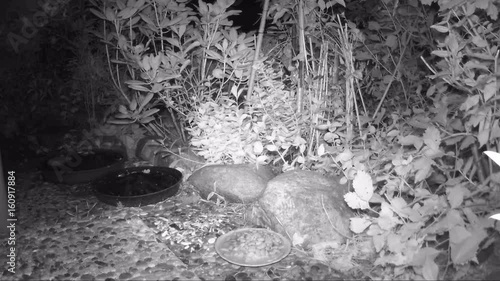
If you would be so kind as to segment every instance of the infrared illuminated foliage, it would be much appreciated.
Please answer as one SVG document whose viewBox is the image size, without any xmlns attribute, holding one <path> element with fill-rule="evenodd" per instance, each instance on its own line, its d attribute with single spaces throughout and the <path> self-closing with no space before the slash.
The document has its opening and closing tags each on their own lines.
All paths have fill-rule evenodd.
<svg viewBox="0 0 500 281">
<path fill-rule="evenodd" d="M 445 255 L 457 271 L 476 261 L 476 253 L 490 242 L 486 234 L 494 228 L 487 205 L 500 199 L 493 191 L 500 182 L 499 172 L 480 153 L 486 150 L 498 151 L 500 135 L 498 104 L 498 8 L 494 0 L 478 1 L 351 1 L 278 1 L 272 5 L 267 16 L 281 33 L 278 37 L 282 40 L 254 62 L 255 39 L 231 26 L 229 17 L 237 12 L 228 10 L 234 1 L 219 0 L 209 5 L 200 0 L 196 8 L 186 5 L 186 1 L 129 0 L 95 1 L 94 14 L 106 23 L 105 28 L 95 34 L 108 46 L 110 68 L 119 84 L 119 67 L 127 69 L 126 87 L 122 87 L 122 105 L 117 108 L 114 124 L 137 123 L 160 136 L 162 127 L 156 123 L 161 109 L 166 108 L 177 116 L 189 135 L 189 142 L 207 161 L 217 163 L 253 163 L 275 165 L 284 170 L 300 168 L 342 175 L 342 183 L 352 183 L 352 189 L 343 197 L 351 208 L 359 210 L 361 216 L 351 219 L 351 230 L 358 235 L 365 235 L 370 238 L 377 254 L 375 265 L 392 269 L 391 278 L 435 280 L 444 276 L 446 265 L 438 264 L 437 257 Z M 251 95 L 245 95 L 252 63 L 256 70 L 255 88 Z M 347 19 L 331 13 L 338 7 L 344 9 Z M 305 238 L 296 235 L 296 244 Z"/>
</svg>

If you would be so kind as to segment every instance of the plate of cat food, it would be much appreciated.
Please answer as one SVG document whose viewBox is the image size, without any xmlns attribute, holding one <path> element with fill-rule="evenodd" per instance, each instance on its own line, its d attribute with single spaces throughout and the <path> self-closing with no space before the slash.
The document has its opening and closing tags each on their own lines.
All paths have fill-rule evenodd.
<svg viewBox="0 0 500 281">
<path fill-rule="evenodd" d="M 291 245 L 290 241 L 280 234 L 268 229 L 258 228 L 242 228 L 227 233 L 219 237 L 215 244 L 216 251 L 222 258 L 231 263 L 242 266 L 255 267 L 263 266 L 275 263 L 285 258 L 291 252 Z"/>
</svg>

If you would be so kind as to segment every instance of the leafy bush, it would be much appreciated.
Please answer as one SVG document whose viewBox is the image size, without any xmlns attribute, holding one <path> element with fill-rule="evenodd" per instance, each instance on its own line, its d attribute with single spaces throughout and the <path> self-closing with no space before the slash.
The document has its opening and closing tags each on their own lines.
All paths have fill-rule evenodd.
<svg viewBox="0 0 500 281">
<path fill-rule="evenodd" d="M 289 36 L 283 39 L 283 63 L 290 75 L 285 75 L 264 56 L 253 62 L 256 51 L 251 37 L 231 27 L 227 9 L 234 1 L 219 0 L 210 5 L 200 1 L 197 11 L 181 1 L 94 1 L 94 13 L 106 23 L 106 28 L 96 33 L 107 45 L 109 63 L 122 98 L 114 124 L 138 123 L 152 134 L 163 135 L 155 120 L 162 106 L 174 112 L 191 137 L 190 142 L 208 162 L 223 163 L 253 162 L 280 165 L 285 170 L 298 168 L 343 174 L 343 182 L 352 183 L 353 190 L 344 197 L 351 208 L 360 210 L 360 217 L 351 219 L 351 228 L 355 233 L 370 236 L 378 255 L 374 264 L 385 267 L 392 266 L 394 277 L 436 279 L 440 276 L 437 256 L 450 255 L 451 263 L 458 265 L 474 261 L 493 223 L 483 218 L 488 211 L 484 204 L 496 199 L 493 187 L 499 183 L 498 174 L 486 177 L 494 169 L 477 167 L 482 150 L 498 148 L 499 128 L 496 100 L 497 83 L 498 23 L 494 22 L 497 9 L 493 1 L 471 1 L 453 5 L 439 1 L 441 19 L 432 8 L 422 6 L 436 1 L 384 1 L 373 9 L 373 2 L 353 2 L 345 6 L 342 1 L 301 1 L 298 6 L 293 2 L 282 1 L 273 5 L 268 15 L 283 32 L 298 38 L 297 43 Z M 330 12 L 337 5 L 344 6 L 356 24 Z M 251 80 L 251 63 L 256 71 L 255 88 L 251 95 L 245 95 L 246 85 Z M 357 7 L 366 8 L 366 14 L 355 13 Z M 426 67 L 433 72 L 430 80 L 426 78 Z M 124 71 L 119 66 L 126 69 L 128 77 L 120 80 Z M 121 80 L 127 80 L 128 89 L 121 86 Z M 432 43 L 435 38 L 444 38 L 437 44 Z M 429 27 L 437 18 L 440 22 Z"/>
<path fill-rule="evenodd" d="M 255 92 L 251 100 L 245 101 L 250 111 L 239 110 L 235 101 L 228 100 L 220 105 L 212 102 L 203 104 L 199 107 L 197 112 L 192 113 L 193 123 L 198 126 L 188 129 L 192 137 L 191 144 L 200 150 L 199 154 L 203 156 L 210 162 L 239 163 L 254 162 L 262 164 L 286 165 L 285 169 L 293 168 L 296 162 L 303 163 L 304 159 L 294 153 L 298 151 L 303 154 L 306 146 L 305 141 L 301 136 L 305 132 L 300 128 L 308 128 L 303 115 L 295 111 L 296 101 L 292 92 L 284 88 L 284 83 L 279 80 L 281 73 L 272 68 L 270 64 L 261 64 L 258 69 Z"/>
<path fill-rule="evenodd" d="M 116 87 L 122 90 L 122 95 L 127 104 L 120 106 L 114 124 L 127 124 L 133 122 L 139 122 L 153 134 L 161 134 L 162 130 L 154 122 L 161 107 L 165 107 L 180 119 L 180 128 L 184 127 L 188 113 L 193 112 L 203 103 L 223 100 L 242 93 L 237 89 L 247 77 L 249 62 L 252 57 L 251 38 L 237 33 L 235 28 L 230 27 L 231 23 L 227 18 L 237 12 L 225 10 L 235 2 L 220 0 L 213 4 L 199 3 L 198 11 L 200 18 L 195 17 L 195 11 L 183 1 L 147 1 L 92 1 L 95 8 L 91 11 L 106 23 L 111 23 L 102 30 L 93 32 L 117 51 L 108 57 L 110 64 L 126 66 L 128 76 L 132 79 L 127 79 L 126 83 L 132 92 L 123 89 L 118 78 L 120 71 L 114 71 Z"/>
<path fill-rule="evenodd" d="M 446 8 L 441 6 L 442 21 L 431 27 L 446 36 L 432 53 L 436 56 L 437 64 L 426 63 L 433 72 L 432 78 L 438 81 L 430 87 L 422 98 L 432 102 L 415 103 L 410 109 L 393 111 L 389 119 L 382 123 L 371 123 L 359 133 L 368 137 L 363 145 L 370 150 L 347 150 L 333 158 L 342 166 L 347 179 L 353 179 L 354 191 L 346 195 L 345 199 L 352 208 L 373 211 L 377 216 L 366 214 L 361 217 L 352 219 L 351 229 L 358 234 L 364 232 L 372 238 L 376 250 L 380 255 L 374 264 L 385 266 L 393 265 L 396 276 L 423 278 L 428 280 L 437 279 L 440 272 L 435 260 L 438 255 L 447 254 L 455 267 L 476 260 L 476 253 L 485 245 L 489 245 L 488 232 L 494 225 L 487 217 L 491 211 L 486 208 L 486 202 L 498 200 L 493 191 L 497 181 L 495 176 L 485 179 L 476 165 L 481 163 L 479 156 L 481 149 L 497 147 L 498 116 L 493 97 L 497 87 L 495 76 L 499 74 L 493 63 L 499 36 L 493 35 L 499 27 L 491 23 L 483 10 L 490 15 L 496 15 L 494 6 L 468 3 Z M 408 273 L 403 269 L 411 265 L 414 273 Z M 398 40 L 396 45 L 404 46 L 404 41 Z M 390 34 L 385 40 L 395 40 Z M 444 242 L 447 248 L 438 247 Z M 442 236 L 450 237 L 443 242 Z M 418 87 L 413 90 L 418 92 L 422 89 Z"/>
</svg>

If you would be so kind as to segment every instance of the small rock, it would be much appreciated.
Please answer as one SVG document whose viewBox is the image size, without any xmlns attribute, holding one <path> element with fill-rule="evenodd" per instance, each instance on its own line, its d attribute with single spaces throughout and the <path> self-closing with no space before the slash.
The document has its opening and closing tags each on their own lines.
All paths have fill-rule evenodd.
<svg viewBox="0 0 500 281">
<path fill-rule="evenodd" d="M 182 271 L 181 274 L 182 277 L 187 277 L 185 278 L 191 279 L 195 278 L 196 275 L 193 272 L 185 270 L 186 271 Z"/>
<path fill-rule="evenodd" d="M 95 280 L 94 276 L 90 274 L 85 274 L 83 275 L 82 275 L 80 279 L 83 280 Z"/>
<path fill-rule="evenodd" d="M 160 269 L 168 271 L 172 271 L 176 268 L 172 265 L 170 265 L 166 263 L 160 263 L 155 266 L 156 269 Z"/>
<path fill-rule="evenodd" d="M 133 275 L 127 272 L 123 273 L 121 273 L 118 278 L 121 279 L 128 279 L 132 277 Z"/>
<path fill-rule="evenodd" d="M 99 266 L 104 267 L 108 265 L 107 263 L 97 260 L 98 261 L 94 261 L 94 263 L 95 263 Z"/>
</svg>

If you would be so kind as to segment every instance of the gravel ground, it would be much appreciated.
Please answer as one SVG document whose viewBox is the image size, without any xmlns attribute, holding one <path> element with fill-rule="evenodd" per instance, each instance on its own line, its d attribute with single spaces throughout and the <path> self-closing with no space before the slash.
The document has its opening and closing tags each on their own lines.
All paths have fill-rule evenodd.
<svg viewBox="0 0 500 281">
<path fill-rule="evenodd" d="M 9 272 L 5 265 L 0 280 L 246 280 L 342 280 L 342 275 L 329 267 L 310 258 L 305 253 L 293 249 L 291 254 L 280 262 L 267 266 L 253 268 L 234 265 L 219 257 L 214 248 L 216 238 L 232 230 L 246 226 L 244 222 L 245 205 L 220 206 L 202 200 L 183 185 L 178 195 L 160 203 L 139 208 L 113 207 L 100 202 L 91 194 L 89 185 L 73 186 L 41 182 L 31 175 L 20 179 L 17 184 L 16 261 L 15 273 Z M 6 265 L 6 255 L 1 255 L 0 263 Z M 8 247 L 4 241 L 1 247 Z"/>
</svg>

